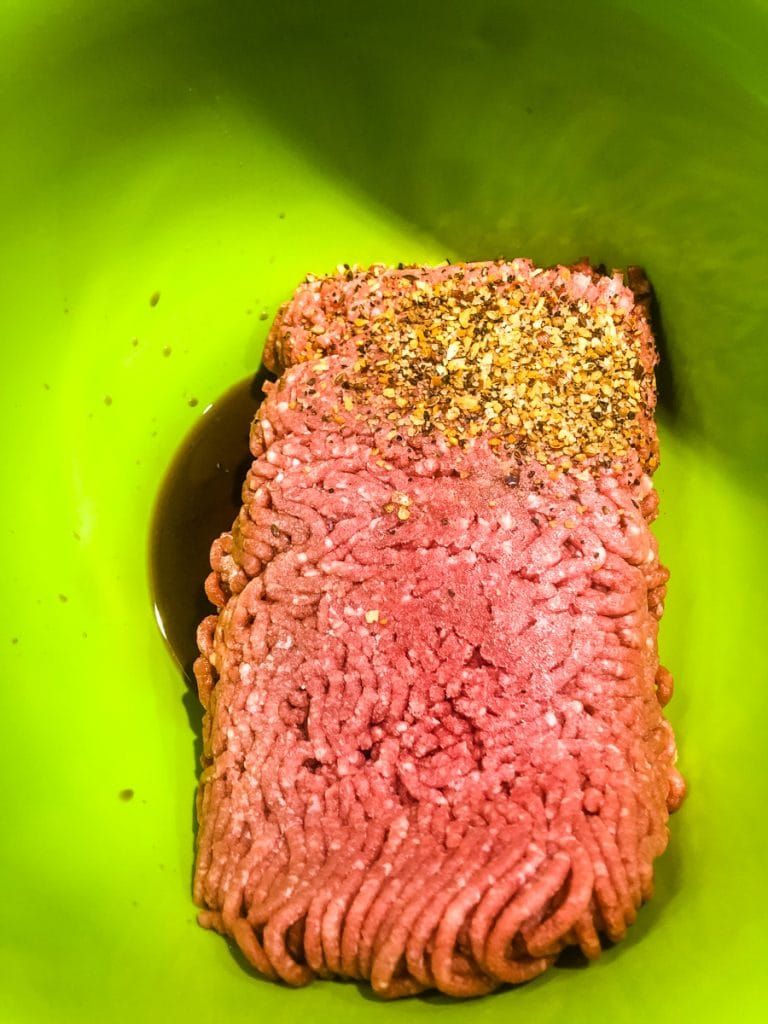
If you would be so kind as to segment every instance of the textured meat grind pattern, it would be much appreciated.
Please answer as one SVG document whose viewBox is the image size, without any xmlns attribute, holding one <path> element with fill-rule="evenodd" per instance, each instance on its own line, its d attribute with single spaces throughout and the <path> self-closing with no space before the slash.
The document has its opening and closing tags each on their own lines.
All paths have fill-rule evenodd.
<svg viewBox="0 0 768 1024">
<path fill-rule="evenodd" d="M 660 711 L 671 695 L 671 675 L 657 661 L 657 631 L 667 579 L 650 527 L 658 501 L 646 470 L 655 465 L 653 345 L 643 306 L 621 280 L 582 266 L 541 272 L 525 260 L 428 268 L 356 268 L 304 283 L 273 324 L 266 359 L 282 375 L 271 385 L 251 430 L 252 463 L 233 530 L 214 542 L 207 593 L 219 611 L 201 623 L 196 674 L 205 716 L 194 893 L 201 923 L 231 937 L 260 973 L 299 986 L 318 976 L 367 979 L 378 994 L 393 997 L 434 988 L 455 996 L 476 995 L 541 974 L 567 945 L 597 958 L 603 938 L 619 941 L 652 891 L 654 860 L 668 844 L 667 820 L 684 795 L 672 730 Z M 551 390 L 542 392 L 530 375 L 515 394 L 521 428 L 511 437 L 509 408 L 452 413 L 462 382 L 406 377 L 377 323 L 404 324 L 426 289 L 433 319 L 448 308 L 446 351 L 431 353 L 433 367 L 446 366 L 459 343 L 466 350 L 487 373 L 473 382 L 485 402 L 494 402 L 494 368 L 484 355 L 482 318 L 457 336 L 464 303 L 489 304 L 506 295 L 531 313 L 508 332 L 510 346 L 532 323 L 546 352 L 542 313 L 561 347 L 581 315 L 603 316 L 616 358 L 594 375 L 598 397 L 611 381 L 600 450 L 584 455 L 577 402 L 565 420 L 565 446 L 536 448 L 537 418 L 570 405 L 571 391 L 557 390 L 570 372 L 575 393 L 586 393 L 578 360 L 595 363 L 595 325 L 560 360 Z M 440 346 L 421 318 L 419 330 L 400 334 Z M 631 355 L 626 381 L 619 372 L 621 344 Z M 414 409 L 432 394 L 431 415 Z"/>
</svg>

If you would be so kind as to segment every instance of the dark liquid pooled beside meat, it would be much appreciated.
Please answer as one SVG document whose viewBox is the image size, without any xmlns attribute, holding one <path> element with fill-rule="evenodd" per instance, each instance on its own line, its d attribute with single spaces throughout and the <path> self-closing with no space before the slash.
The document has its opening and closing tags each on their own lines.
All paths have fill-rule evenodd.
<svg viewBox="0 0 768 1024">
<path fill-rule="evenodd" d="M 192 683 L 192 665 L 197 655 L 196 631 L 201 619 L 215 611 L 205 597 L 203 586 L 210 569 L 209 559 L 211 544 L 216 537 L 230 528 L 242 505 L 241 490 L 251 459 L 248 447 L 249 425 L 263 397 L 261 388 L 268 374 L 261 372 L 232 387 L 217 400 L 187 435 L 168 468 L 155 504 L 150 535 L 149 564 L 151 590 L 158 620 L 172 653 L 188 679 Z"/>
</svg>

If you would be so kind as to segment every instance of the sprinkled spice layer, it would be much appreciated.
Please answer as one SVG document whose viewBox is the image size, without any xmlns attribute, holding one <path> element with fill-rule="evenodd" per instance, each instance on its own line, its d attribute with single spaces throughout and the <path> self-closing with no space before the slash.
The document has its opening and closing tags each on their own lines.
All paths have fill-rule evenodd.
<svg viewBox="0 0 768 1024">
<path fill-rule="evenodd" d="M 641 381 L 645 374 L 627 335 L 617 332 L 617 318 L 604 308 L 591 309 L 587 302 L 572 303 L 555 294 L 539 294 L 516 288 L 508 295 L 495 293 L 488 286 L 469 295 L 439 286 L 416 291 L 411 304 L 397 313 L 392 305 L 371 326 L 371 336 L 380 352 L 375 359 L 363 354 L 353 370 L 368 377 L 362 399 L 368 402 L 376 391 L 393 400 L 397 410 L 388 415 L 399 426 L 441 430 L 450 444 L 490 432 L 490 446 L 529 444 L 536 459 L 544 461 L 552 450 L 574 458 L 601 453 L 623 454 L 635 439 L 635 421 L 643 400 Z"/>
<path fill-rule="evenodd" d="M 328 314 L 325 322 L 301 323 L 301 318 L 283 327 L 289 336 L 272 344 L 292 356 L 288 362 L 304 362 L 332 351 L 355 354 L 345 373 L 343 407 L 359 419 L 370 418 L 372 409 L 390 424 L 389 437 L 439 434 L 449 446 L 467 447 L 479 439 L 502 456 L 521 451 L 545 465 L 561 469 L 592 462 L 608 466 L 634 450 L 642 453 L 644 468 L 651 472 L 657 464 L 656 446 L 647 438 L 655 404 L 654 366 L 656 359 L 645 311 L 617 273 L 609 277 L 584 264 L 545 271 L 522 259 L 510 262 L 446 265 L 433 268 L 340 268 L 337 277 L 309 278 L 303 287 L 321 291 Z"/>
</svg>

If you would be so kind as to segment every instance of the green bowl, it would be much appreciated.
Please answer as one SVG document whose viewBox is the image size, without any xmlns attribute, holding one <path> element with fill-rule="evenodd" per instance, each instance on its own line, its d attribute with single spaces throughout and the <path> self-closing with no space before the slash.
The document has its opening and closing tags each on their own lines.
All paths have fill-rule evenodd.
<svg viewBox="0 0 768 1024">
<path fill-rule="evenodd" d="M 764 730 L 768 673 L 762 635 L 768 613 L 763 555 L 766 533 L 766 228 L 768 224 L 768 9 L 753 2 L 445 2 L 203 3 L 190 0 L 5 0 L 0 34 L 2 399 L 4 443 L 2 769 L 0 812 L 0 1022 L 76 1022 L 417 1021 L 758 1021 L 767 1009 L 759 957 L 766 897 Z M 557 968 L 529 985 L 468 1003 L 427 996 L 384 1005 L 354 985 L 322 982 L 296 992 L 256 979 L 219 938 L 198 928 L 190 896 L 197 721 L 185 682 L 155 626 L 146 562 L 153 504 L 173 454 L 216 396 L 256 370 L 269 319 L 304 274 L 348 262 L 488 258 L 503 254 L 563 263 L 585 255 L 613 266 L 642 263 L 657 288 L 663 322 L 661 515 L 656 528 L 672 580 L 660 644 L 679 686 L 670 710 L 690 791 L 657 870 L 657 891 L 626 939 L 586 969 Z"/>
</svg>

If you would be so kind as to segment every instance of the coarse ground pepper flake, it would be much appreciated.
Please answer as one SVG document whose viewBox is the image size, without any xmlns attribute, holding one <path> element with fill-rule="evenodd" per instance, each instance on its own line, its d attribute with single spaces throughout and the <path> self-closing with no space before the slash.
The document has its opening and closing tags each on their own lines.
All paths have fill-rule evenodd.
<svg viewBox="0 0 768 1024">
<path fill-rule="evenodd" d="M 345 390 L 339 401 L 345 412 L 370 423 L 373 409 L 388 424 L 388 438 L 438 435 L 448 446 L 465 448 L 480 439 L 499 455 L 522 454 L 539 462 L 550 474 L 619 461 L 632 450 L 644 452 L 645 468 L 652 472 L 657 462 L 656 450 L 647 451 L 646 433 L 655 403 L 654 350 L 645 342 L 650 334 L 644 307 L 634 300 L 617 271 L 610 279 L 585 263 L 548 272 L 523 260 L 508 262 L 393 268 L 340 268 L 339 283 L 364 281 L 365 297 L 351 314 L 343 305 L 326 322 L 305 324 L 305 342 L 292 361 L 316 360 L 326 354 L 325 337 L 330 330 L 352 331 L 355 358 L 335 380 Z M 308 278 L 311 287 L 327 287 L 334 278 Z"/>
</svg>

